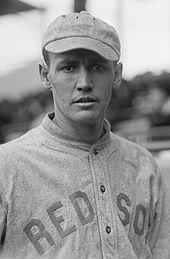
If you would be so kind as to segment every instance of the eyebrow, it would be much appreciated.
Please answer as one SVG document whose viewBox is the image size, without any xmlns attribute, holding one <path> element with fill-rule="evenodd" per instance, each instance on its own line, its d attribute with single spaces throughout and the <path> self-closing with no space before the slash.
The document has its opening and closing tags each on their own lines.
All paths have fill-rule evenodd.
<svg viewBox="0 0 170 259">
<path fill-rule="evenodd" d="M 60 66 L 68 64 L 77 64 L 80 62 L 77 60 L 65 59 L 60 61 L 55 65 Z"/>
<path fill-rule="evenodd" d="M 63 60 L 59 61 L 58 64 L 59 65 L 70 63 L 79 63 L 84 59 L 79 60 L 81 59 L 73 58 L 68 58 L 64 59 L 63 57 Z M 86 61 L 91 62 L 98 62 L 107 63 L 107 60 L 100 58 L 90 58 Z"/>
</svg>

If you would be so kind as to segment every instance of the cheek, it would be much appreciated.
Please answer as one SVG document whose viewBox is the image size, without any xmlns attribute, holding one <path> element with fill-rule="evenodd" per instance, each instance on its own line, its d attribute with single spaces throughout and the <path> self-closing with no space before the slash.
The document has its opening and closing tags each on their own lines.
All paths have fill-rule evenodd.
<svg viewBox="0 0 170 259">
<path fill-rule="evenodd" d="M 101 90 L 102 95 L 105 96 L 105 99 L 109 99 L 112 93 L 113 85 L 113 80 L 105 80 L 105 81 Z"/>
<path fill-rule="evenodd" d="M 61 84 L 54 84 L 52 89 L 54 101 L 55 101 L 57 105 L 63 106 L 67 106 L 66 105 L 69 101 L 69 92 L 67 87 Z"/>
<path fill-rule="evenodd" d="M 108 106 L 111 99 L 113 87 L 113 85 L 112 81 L 108 83 L 106 82 L 103 86 L 101 90 L 100 95 L 102 98 L 103 107 L 107 107 Z"/>
</svg>

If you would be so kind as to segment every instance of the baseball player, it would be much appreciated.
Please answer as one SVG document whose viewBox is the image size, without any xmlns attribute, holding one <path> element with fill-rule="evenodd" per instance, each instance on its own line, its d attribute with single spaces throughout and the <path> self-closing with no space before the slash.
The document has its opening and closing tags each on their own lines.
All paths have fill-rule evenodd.
<svg viewBox="0 0 170 259">
<path fill-rule="evenodd" d="M 118 35 L 113 27 L 86 12 L 82 12 L 59 16 L 50 24 L 44 34 L 42 44 L 42 52 L 44 60 L 40 66 L 40 76 L 45 87 L 53 92 L 54 112 L 47 114 L 41 124 L 17 139 L 0 146 L 0 227 L 1 249 L 0 258 L 7 258 L 94 259 L 135 259 L 139 258 L 170 259 L 170 207 L 165 186 L 161 175 L 151 154 L 141 147 L 115 135 L 111 132 L 109 122 L 104 119 L 106 109 L 109 103 L 112 91 L 120 86 L 122 74 L 122 64 L 120 60 L 120 43 Z"/>
</svg>

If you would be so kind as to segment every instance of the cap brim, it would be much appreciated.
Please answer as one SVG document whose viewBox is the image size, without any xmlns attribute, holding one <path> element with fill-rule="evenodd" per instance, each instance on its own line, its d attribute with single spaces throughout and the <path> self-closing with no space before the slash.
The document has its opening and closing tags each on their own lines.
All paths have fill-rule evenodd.
<svg viewBox="0 0 170 259">
<path fill-rule="evenodd" d="M 57 39 L 59 40 L 49 42 L 45 47 L 46 50 L 50 52 L 56 53 L 60 53 L 65 52 L 70 50 L 79 49 L 85 49 L 93 51 L 97 53 L 103 57 L 107 60 L 118 61 L 119 59 L 119 57 L 115 50 L 108 45 L 102 42 L 91 38 L 81 37 L 69 37 L 71 38 Z"/>
</svg>

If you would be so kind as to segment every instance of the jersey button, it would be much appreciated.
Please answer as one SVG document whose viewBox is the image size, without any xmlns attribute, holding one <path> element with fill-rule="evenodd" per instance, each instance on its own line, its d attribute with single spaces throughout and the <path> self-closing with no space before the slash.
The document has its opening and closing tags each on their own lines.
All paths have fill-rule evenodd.
<svg viewBox="0 0 170 259">
<path fill-rule="evenodd" d="M 94 150 L 94 154 L 97 155 L 98 153 L 98 152 L 95 148 Z"/>
<path fill-rule="evenodd" d="M 103 194 L 105 191 L 106 190 L 104 185 L 102 185 L 101 184 L 100 189 Z"/>
<path fill-rule="evenodd" d="M 110 226 L 106 226 L 106 231 L 109 235 L 111 231 L 111 227 Z"/>
</svg>

